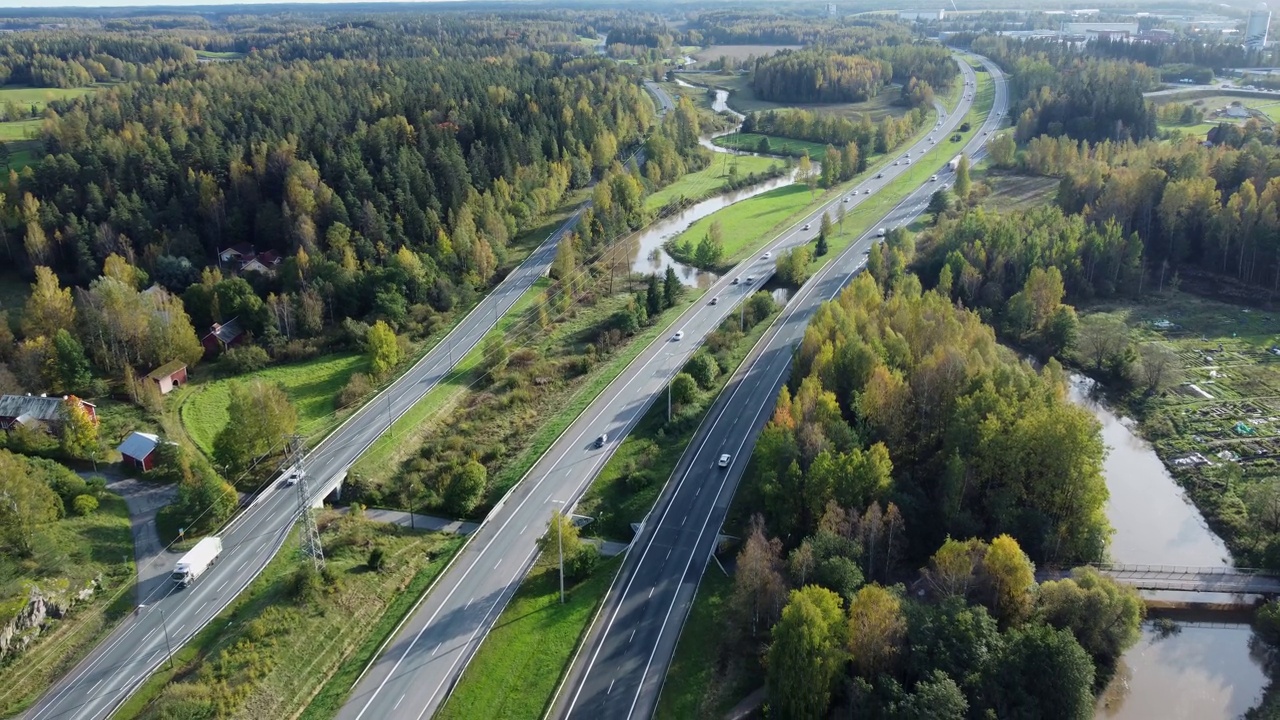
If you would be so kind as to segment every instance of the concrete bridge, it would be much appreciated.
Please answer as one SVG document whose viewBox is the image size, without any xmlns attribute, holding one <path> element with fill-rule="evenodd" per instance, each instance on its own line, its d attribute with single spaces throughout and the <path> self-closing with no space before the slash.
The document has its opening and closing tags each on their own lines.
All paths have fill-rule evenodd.
<svg viewBox="0 0 1280 720">
<path fill-rule="evenodd" d="M 1280 572 L 1245 568 L 1115 564 L 1097 564 L 1090 567 L 1122 584 L 1141 590 L 1237 594 L 1280 595 Z M 1036 572 L 1037 581 L 1062 579 L 1071 575 L 1069 570 L 1043 569 Z"/>
</svg>

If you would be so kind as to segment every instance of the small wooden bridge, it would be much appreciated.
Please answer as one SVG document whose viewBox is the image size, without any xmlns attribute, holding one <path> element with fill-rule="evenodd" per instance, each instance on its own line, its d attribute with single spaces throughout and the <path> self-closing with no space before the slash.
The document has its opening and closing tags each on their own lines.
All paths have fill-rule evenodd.
<svg viewBox="0 0 1280 720">
<path fill-rule="evenodd" d="M 1090 567 L 1122 584 L 1142 590 L 1237 594 L 1280 595 L 1280 572 L 1246 568 L 1113 564 L 1095 564 Z M 1036 572 L 1037 581 L 1062 579 L 1070 576 L 1069 570 L 1043 569 Z"/>
</svg>

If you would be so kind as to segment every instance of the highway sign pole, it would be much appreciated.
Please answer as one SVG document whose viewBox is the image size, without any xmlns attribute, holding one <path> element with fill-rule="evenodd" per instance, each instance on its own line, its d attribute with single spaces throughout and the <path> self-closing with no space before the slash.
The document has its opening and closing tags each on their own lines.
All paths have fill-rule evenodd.
<svg viewBox="0 0 1280 720">
<path fill-rule="evenodd" d="M 671 387 L 673 381 L 668 381 L 667 406 L 667 423 L 669 424 L 671 421 L 672 406 L 671 397 Z"/>
<path fill-rule="evenodd" d="M 173 669 L 173 653 L 169 635 L 167 628 L 167 624 L 164 611 L 160 609 L 160 616 L 165 637 L 169 668 Z"/>
<path fill-rule="evenodd" d="M 560 604 L 564 604 L 565 600 L 564 583 L 563 547 L 562 538 L 562 532 L 564 517 L 563 513 L 560 513 L 557 522 L 558 549 L 559 557 Z"/>
</svg>

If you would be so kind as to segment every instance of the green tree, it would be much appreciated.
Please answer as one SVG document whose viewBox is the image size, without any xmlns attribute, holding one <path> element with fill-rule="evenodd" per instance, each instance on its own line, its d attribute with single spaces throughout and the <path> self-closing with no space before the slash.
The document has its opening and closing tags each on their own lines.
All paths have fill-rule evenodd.
<svg viewBox="0 0 1280 720">
<path fill-rule="evenodd" d="M 99 503 L 96 497 L 86 494 L 75 496 L 72 503 L 72 507 L 75 514 L 82 517 L 90 515 L 98 509 Z"/>
<path fill-rule="evenodd" d="M 986 145 L 989 156 L 995 166 L 1004 169 L 1014 168 L 1016 161 L 1017 144 L 1011 133 L 999 133 L 988 140 Z"/>
<path fill-rule="evenodd" d="M 54 393 L 70 393 L 79 392 L 87 388 L 92 380 L 89 362 L 80 343 L 66 329 L 59 329 L 53 339 L 55 357 L 56 376 L 51 384 Z"/>
<path fill-rule="evenodd" d="M 506 368 L 510 352 L 506 341 L 500 334 L 488 334 L 482 344 L 482 359 L 481 366 L 491 381 Z"/>
<path fill-rule="evenodd" d="M 761 136 L 759 141 L 756 146 L 756 152 L 763 154 L 769 154 L 771 150 L 769 140 L 767 136 Z"/>
<path fill-rule="evenodd" d="M 1094 714 L 1093 689 L 1095 670 L 1086 652 L 1068 631 L 1054 629 L 1045 625 L 1033 623 L 1010 631 L 1002 648 L 993 658 L 985 675 L 984 694 L 995 717 L 1012 719 L 1053 717 L 1065 720 L 1089 720 Z"/>
<path fill-rule="evenodd" d="M 920 681 L 912 692 L 902 702 L 895 717 L 901 720 L 965 720 L 969 704 L 964 693 L 952 678 L 942 671 L 933 670 L 926 679 Z"/>
<path fill-rule="evenodd" d="M 772 634 L 773 638 L 768 657 L 768 685 L 771 709 L 781 717 L 797 720 L 817 720 L 826 717 L 834 684 L 844 661 L 845 619 L 841 598 L 830 590 L 814 586 L 792 591 Z"/>
<path fill-rule="evenodd" d="M 9 551 L 20 557 L 27 557 L 31 555 L 36 534 L 40 526 L 53 521 L 59 517 L 62 505 L 57 495 L 43 482 L 34 475 L 25 459 L 6 450 L 0 450 L 0 538 Z"/>
<path fill-rule="evenodd" d="M 903 656 L 907 676 L 923 680 L 936 672 L 943 672 L 967 688 L 976 686 L 980 679 L 978 674 L 987 666 L 1003 644 L 996 622 L 982 605 L 969 605 L 960 597 L 950 597 L 935 603 L 907 603 L 904 608 L 907 619 L 907 651 Z"/>
<path fill-rule="evenodd" d="M 698 385 L 696 381 L 692 376 L 685 372 L 679 372 L 672 379 L 670 388 L 671 400 L 674 406 L 679 407 L 683 406 L 696 400 L 698 389 Z"/>
<path fill-rule="evenodd" d="M 260 379 L 253 379 L 246 382 L 231 382 L 228 388 L 229 396 L 228 415 L 236 420 L 227 424 L 214 439 L 213 459 L 233 477 L 248 472 L 255 462 L 270 455 L 283 452 L 287 445 L 287 440 L 297 429 L 297 411 L 280 386 Z"/>
<path fill-rule="evenodd" d="M 646 309 L 649 320 L 654 320 L 660 315 L 663 309 L 663 297 L 658 279 L 655 273 L 650 273 L 646 294 Z"/>
<path fill-rule="evenodd" d="M 938 223 L 942 215 L 949 211 L 951 204 L 950 194 L 943 190 L 937 190 L 931 196 L 926 210 L 934 215 L 934 225 Z"/>
<path fill-rule="evenodd" d="M 370 368 L 374 376 L 381 378 L 386 377 L 402 360 L 399 342 L 395 333 L 387 323 L 382 320 L 377 320 L 369 329 L 366 336 L 366 345 L 368 349 Z"/>
<path fill-rule="evenodd" d="M 698 387 L 706 390 L 711 389 L 720 370 L 715 358 L 704 349 L 695 353 L 685 365 L 684 372 L 691 376 L 696 382 Z"/>
<path fill-rule="evenodd" d="M 906 634 L 906 621 L 901 608 L 901 601 L 897 595 L 881 586 L 872 584 L 860 589 L 850 602 L 848 626 L 847 645 L 855 670 L 862 676 L 871 679 L 892 669 L 903 646 Z"/>
<path fill-rule="evenodd" d="M 673 307 L 678 303 L 680 298 L 683 293 L 683 288 L 672 266 L 668 266 L 666 270 L 663 285 L 663 305 L 667 308 Z"/>
<path fill-rule="evenodd" d="M 453 472 L 444 494 L 444 508 L 457 516 L 468 516 L 482 500 L 487 484 L 487 470 L 483 464 L 473 459 L 464 464 Z"/>
<path fill-rule="evenodd" d="M 841 168 L 842 155 L 833 145 L 827 145 L 824 155 L 821 170 L 821 183 L 824 187 L 831 188 L 838 182 L 842 175 Z"/>
<path fill-rule="evenodd" d="M 1070 631 L 1099 667 L 1112 667 L 1123 653 L 1140 639 L 1140 627 L 1145 614 L 1145 603 L 1134 589 L 1124 586 L 1088 567 L 1073 570 L 1071 577 L 1062 580 L 1045 582 L 1040 585 L 1035 610 L 1035 617 L 1057 628 Z"/>
<path fill-rule="evenodd" d="M 1015 539 L 1006 534 L 1001 534 L 991 541 L 982 560 L 984 572 L 991 591 L 993 609 L 996 617 L 1006 624 L 1017 624 L 1030 613 L 1035 585 L 1034 566 Z"/>
<path fill-rule="evenodd" d="M 809 189 L 812 196 L 816 188 L 818 180 L 818 176 L 813 170 L 812 163 L 807 153 L 800 157 L 797 167 L 797 179 L 801 182 L 806 184 Z"/>
</svg>

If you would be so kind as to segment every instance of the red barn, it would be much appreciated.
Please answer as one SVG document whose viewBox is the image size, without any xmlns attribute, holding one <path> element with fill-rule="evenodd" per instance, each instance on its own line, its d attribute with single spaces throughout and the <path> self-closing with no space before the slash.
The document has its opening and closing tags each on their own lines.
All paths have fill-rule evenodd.
<svg viewBox="0 0 1280 720">
<path fill-rule="evenodd" d="M 154 370 L 146 376 L 149 381 L 156 383 L 162 395 L 166 394 L 176 387 L 183 385 L 187 382 L 187 365 L 179 360 L 173 360 Z"/>
<path fill-rule="evenodd" d="M 133 431 L 117 449 L 122 455 L 124 465 L 143 471 L 152 469 L 155 464 L 155 451 L 161 441 L 157 435 Z"/>
</svg>

